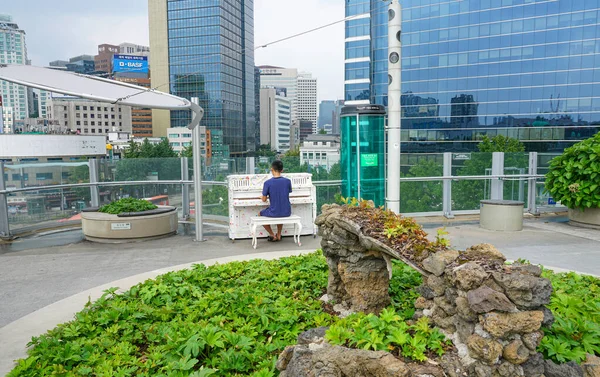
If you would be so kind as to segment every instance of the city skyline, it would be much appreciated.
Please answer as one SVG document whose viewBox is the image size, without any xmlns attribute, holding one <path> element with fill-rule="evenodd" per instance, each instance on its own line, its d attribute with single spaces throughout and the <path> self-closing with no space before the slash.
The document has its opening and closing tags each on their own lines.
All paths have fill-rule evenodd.
<svg viewBox="0 0 600 377">
<path fill-rule="evenodd" d="M 66 0 L 57 5 L 39 0 L 32 0 L 25 3 L 13 2 L 2 9 L 2 13 L 10 14 L 27 33 L 29 54 L 33 65 L 47 66 L 49 62 L 83 54 L 95 55 L 97 46 L 102 43 L 118 44 L 125 41 L 149 46 L 148 14 L 147 0 L 134 3 L 126 3 L 110 0 L 96 4 L 85 4 L 72 0 Z M 296 67 L 301 71 L 311 72 L 319 81 L 319 101 L 326 99 L 334 100 L 343 98 L 344 23 L 340 23 L 331 27 L 275 45 L 256 50 L 256 65 L 271 65 Z M 260 46 L 286 36 L 302 32 L 344 18 L 344 4 L 334 0 L 307 0 L 300 3 L 284 3 L 271 0 L 255 0 L 255 45 Z M 49 35 L 47 29 L 39 26 L 46 23 L 48 19 L 52 19 L 54 24 L 71 26 L 67 28 L 54 28 Z M 284 13 L 294 14 L 294 18 L 280 16 Z"/>
</svg>

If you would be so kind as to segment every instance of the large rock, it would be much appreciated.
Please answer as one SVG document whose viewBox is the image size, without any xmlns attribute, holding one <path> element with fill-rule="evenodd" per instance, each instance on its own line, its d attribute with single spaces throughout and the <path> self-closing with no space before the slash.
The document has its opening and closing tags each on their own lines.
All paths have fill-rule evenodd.
<svg viewBox="0 0 600 377">
<path fill-rule="evenodd" d="M 477 321 L 478 317 L 476 313 L 472 311 L 469 305 L 468 299 L 464 297 L 457 297 L 455 301 L 458 316 L 467 321 L 473 322 Z"/>
<path fill-rule="evenodd" d="M 445 292 L 448 287 L 448 285 L 444 279 L 440 277 L 434 276 L 429 276 L 425 279 L 425 284 L 430 288 L 435 296 L 436 297 L 445 295 Z"/>
<path fill-rule="evenodd" d="M 545 370 L 544 373 L 545 377 L 583 377 L 584 373 L 582 367 L 575 362 L 571 362 L 564 364 L 559 365 L 554 363 L 550 360 L 545 360 L 544 366 Z"/>
<path fill-rule="evenodd" d="M 476 313 L 485 313 L 493 311 L 511 312 L 516 310 L 516 306 L 503 294 L 492 289 L 486 286 L 482 286 L 477 289 L 468 292 L 467 297 L 471 309 Z"/>
<path fill-rule="evenodd" d="M 321 327 L 312 329 L 305 331 L 298 335 L 297 342 L 304 345 L 314 343 L 316 344 L 323 343 L 328 327 Z"/>
<path fill-rule="evenodd" d="M 529 358 L 526 362 L 521 365 L 523 369 L 525 377 L 541 377 L 544 375 L 545 367 L 543 356 L 540 354 L 535 354 Z"/>
<path fill-rule="evenodd" d="M 456 314 L 457 313 L 455 304 L 446 300 L 445 296 L 440 296 L 442 297 L 438 297 L 434 298 L 434 301 L 435 305 L 439 306 L 447 315 L 452 316 Z"/>
<path fill-rule="evenodd" d="M 491 244 L 478 244 L 480 245 L 475 245 L 469 248 L 464 252 L 463 257 L 469 260 L 487 260 L 496 261 L 500 263 L 504 263 L 506 261 L 506 257 L 500 252 Z"/>
<path fill-rule="evenodd" d="M 497 312 L 485 314 L 481 321 L 484 329 L 492 335 L 499 338 L 503 338 L 508 335 L 515 334 L 529 333 L 534 332 L 540 329 L 543 319 L 543 313 L 540 311 L 527 311 L 529 312 L 507 313 L 497 313 Z"/>
<path fill-rule="evenodd" d="M 436 276 L 441 276 L 448 265 L 455 261 L 459 255 L 458 251 L 454 250 L 443 250 L 432 255 L 425 259 L 422 263 L 423 269 L 431 273 Z"/>
<path fill-rule="evenodd" d="M 314 352 L 312 359 L 314 374 L 316 376 L 344 376 L 367 377 L 409 377 L 412 375 L 410 370 L 407 365 L 387 352 L 378 352 L 362 350 L 350 349 L 334 346 L 327 346 L 322 349 Z M 307 375 L 292 375 L 288 373 L 286 377 L 304 377 Z"/>
<path fill-rule="evenodd" d="M 431 309 L 433 306 L 433 301 L 425 299 L 424 297 L 419 297 L 415 302 L 415 308 L 418 309 Z"/>
<path fill-rule="evenodd" d="M 440 365 L 443 369 L 447 377 L 463 377 L 468 376 L 467 368 L 462 364 L 460 359 L 457 354 L 448 352 L 441 358 Z"/>
<path fill-rule="evenodd" d="M 494 371 L 492 375 L 494 377 L 513 377 L 524 376 L 523 370 L 520 366 L 512 364 L 509 362 L 502 362 Z"/>
<path fill-rule="evenodd" d="M 551 282 L 547 279 L 517 272 L 513 273 L 507 273 L 495 272 L 493 275 L 494 279 L 504 290 L 508 298 L 520 308 L 525 309 L 530 309 L 537 308 L 549 304 L 552 291 L 552 287 Z"/>
<path fill-rule="evenodd" d="M 469 349 L 470 355 L 474 358 L 482 361 L 490 365 L 497 363 L 499 359 L 502 354 L 503 349 L 502 345 L 498 342 L 491 339 L 487 339 L 482 337 L 478 335 L 471 335 L 467 340 L 467 345 Z"/>
<path fill-rule="evenodd" d="M 536 265 L 528 264 L 524 264 L 516 262 L 508 267 L 508 270 L 521 273 L 524 274 L 528 274 L 532 276 L 539 277 L 541 276 L 543 271 L 542 268 Z"/>
<path fill-rule="evenodd" d="M 451 273 L 450 279 L 452 283 L 456 285 L 460 290 L 467 291 L 478 288 L 488 276 L 487 272 L 478 263 L 470 262 L 453 269 Z"/>
<path fill-rule="evenodd" d="M 386 263 L 380 253 L 376 252 L 372 252 L 372 258 L 360 260 L 360 263 L 352 263 L 340 260 L 337 269 L 349 302 L 351 310 L 361 312 L 378 314 L 381 310 L 389 305 L 391 301 L 389 295 L 389 276 Z"/>
<path fill-rule="evenodd" d="M 504 359 L 508 360 L 510 363 L 518 365 L 522 364 L 527 361 L 530 355 L 529 349 L 525 346 L 521 340 L 514 340 L 504 348 L 503 355 Z"/>
<path fill-rule="evenodd" d="M 522 340 L 524 344 L 529 350 L 534 351 L 535 351 L 540 344 L 542 339 L 544 335 L 541 331 L 531 333 L 522 335 Z"/>
<path fill-rule="evenodd" d="M 600 377 L 600 358 L 596 356 L 588 354 L 587 357 L 586 361 L 582 364 L 582 368 L 584 372 L 584 377 Z"/>
</svg>

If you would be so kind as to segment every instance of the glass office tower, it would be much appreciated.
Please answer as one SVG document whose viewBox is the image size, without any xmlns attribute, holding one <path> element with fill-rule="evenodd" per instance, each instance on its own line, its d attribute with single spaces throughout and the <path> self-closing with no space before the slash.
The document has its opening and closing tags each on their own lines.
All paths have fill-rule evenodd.
<svg viewBox="0 0 600 377">
<path fill-rule="evenodd" d="M 600 0 L 471 0 L 453 1 L 431 0 L 401 0 L 403 8 L 402 152 L 473 151 L 483 136 L 504 135 L 520 139 L 530 151 L 559 151 L 600 131 Z M 352 104 L 369 103 L 387 105 L 387 25 L 386 5 L 383 1 L 347 0 L 346 16 L 357 16 L 346 23 L 346 72 L 345 99 Z"/>
<path fill-rule="evenodd" d="M 254 53 L 253 0 L 167 0 L 170 90 L 172 94 L 187 98 L 198 97 L 205 112 L 202 124 L 212 130 L 222 130 L 224 144 L 228 145 L 232 156 L 241 156 L 250 151 L 255 151 L 255 86 Z M 183 127 L 189 124 L 191 115 L 189 111 L 172 111 L 171 116 L 171 127 Z"/>
</svg>

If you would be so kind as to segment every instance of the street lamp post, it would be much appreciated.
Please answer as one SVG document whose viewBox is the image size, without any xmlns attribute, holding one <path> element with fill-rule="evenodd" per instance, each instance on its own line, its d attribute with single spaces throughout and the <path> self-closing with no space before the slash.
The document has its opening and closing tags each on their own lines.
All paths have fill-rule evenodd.
<svg viewBox="0 0 600 377">
<path fill-rule="evenodd" d="M 386 202 L 387 208 L 396 213 L 400 213 L 400 178 L 401 136 L 401 75 L 402 55 L 401 51 L 402 47 L 401 38 L 401 14 L 402 10 L 399 0 L 392 0 L 388 12 L 389 17 L 388 28 L 388 52 L 389 56 L 388 67 L 388 79 L 389 83 L 388 94 L 388 145 L 387 149 L 388 153 L 387 170 L 387 198 Z"/>
</svg>

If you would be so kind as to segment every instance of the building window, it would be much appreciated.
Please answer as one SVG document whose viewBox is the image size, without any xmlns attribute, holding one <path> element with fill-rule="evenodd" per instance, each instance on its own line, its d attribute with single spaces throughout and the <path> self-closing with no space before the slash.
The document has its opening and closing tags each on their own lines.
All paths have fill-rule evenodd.
<svg viewBox="0 0 600 377">
<path fill-rule="evenodd" d="M 76 125 L 81 125 L 81 121 L 76 121 Z"/>
<path fill-rule="evenodd" d="M 115 115 L 113 115 L 115 114 L 111 115 L 111 119 L 115 119 Z"/>
<path fill-rule="evenodd" d="M 87 111 L 87 106 L 83 106 L 83 110 L 86 111 Z"/>
<path fill-rule="evenodd" d="M 108 119 L 108 114 L 105 114 L 104 117 L 106 119 Z"/>
<path fill-rule="evenodd" d="M 85 128 L 84 131 L 84 133 L 88 133 L 89 132 L 88 128 Z"/>
<path fill-rule="evenodd" d="M 75 110 L 80 110 L 80 106 L 78 104 L 76 107 L 75 105 Z"/>
<path fill-rule="evenodd" d="M 108 110 L 108 108 L 106 107 L 104 107 L 104 111 L 107 112 Z"/>
<path fill-rule="evenodd" d="M 90 118 L 95 118 L 95 114 L 90 114 Z"/>
<path fill-rule="evenodd" d="M 88 118 L 88 114 L 84 113 L 83 116 L 83 118 Z"/>
<path fill-rule="evenodd" d="M 177 134 L 168 134 L 168 137 L 171 138 L 177 138 L 180 136 Z"/>
<path fill-rule="evenodd" d="M 52 180 L 53 178 L 53 173 L 49 172 L 50 173 L 36 173 L 36 180 Z"/>
<path fill-rule="evenodd" d="M 88 125 L 88 121 L 84 121 L 84 126 L 87 126 Z"/>
<path fill-rule="evenodd" d="M 81 114 L 80 113 L 76 113 L 76 118 L 81 118 Z"/>
</svg>

